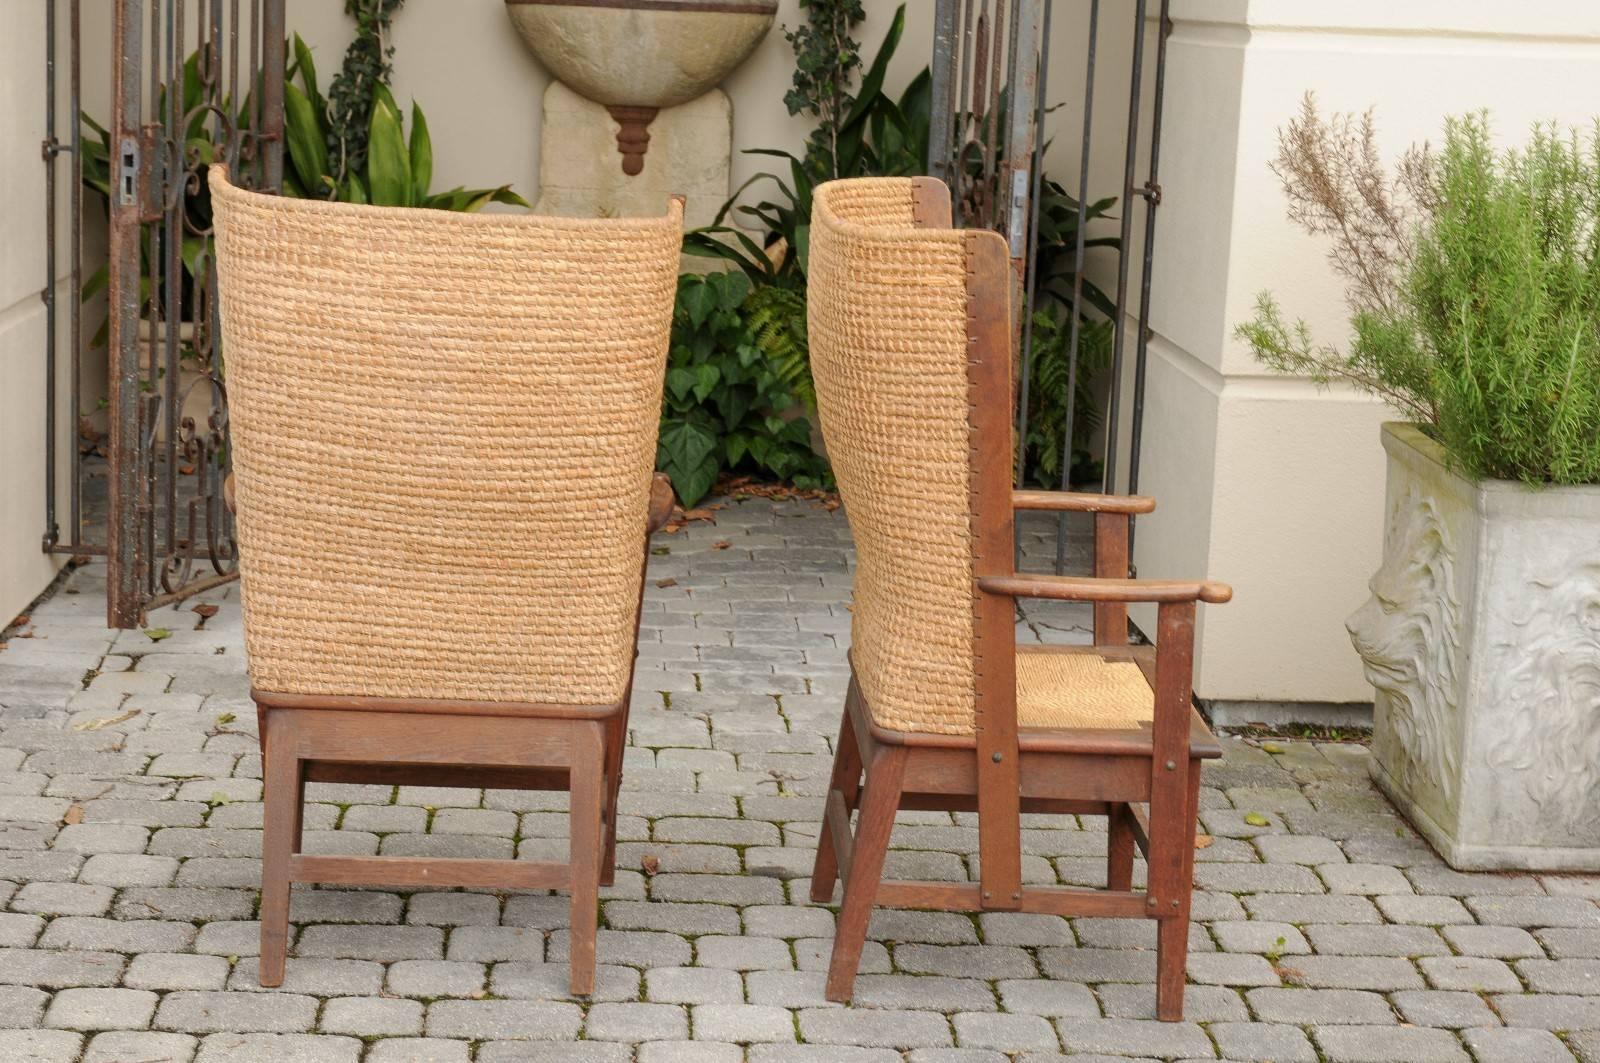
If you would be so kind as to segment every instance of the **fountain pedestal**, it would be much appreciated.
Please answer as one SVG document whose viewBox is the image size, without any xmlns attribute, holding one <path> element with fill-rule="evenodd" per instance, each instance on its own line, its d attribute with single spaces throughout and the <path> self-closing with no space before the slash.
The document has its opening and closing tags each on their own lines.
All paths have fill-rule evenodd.
<svg viewBox="0 0 1600 1063">
<path fill-rule="evenodd" d="M 644 131 L 649 139 L 636 173 L 627 172 L 628 157 L 618 148 L 630 131 L 615 116 L 616 109 L 589 100 L 559 81 L 552 81 L 543 98 L 538 213 L 579 217 L 612 216 L 648 216 L 659 212 L 667 195 L 680 194 L 687 196 L 685 224 L 691 228 L 710 224 L 730 192 L 731 104 L 725 93 L 715 88 L 682 105 L 658 109 Z"/>
<path fill-rule="evenodd" d="M 555 77 L 543 97 L 539 212 L 584 217 L 658 214 L 667 194 L 687 196 L 687 226 L 708 225 L 730 193 L 731 103 L 717 85 L 750 54 L 772 26 L 778 0 L 506 0 L 508 15 L 526 44 Z"/>
</svg>

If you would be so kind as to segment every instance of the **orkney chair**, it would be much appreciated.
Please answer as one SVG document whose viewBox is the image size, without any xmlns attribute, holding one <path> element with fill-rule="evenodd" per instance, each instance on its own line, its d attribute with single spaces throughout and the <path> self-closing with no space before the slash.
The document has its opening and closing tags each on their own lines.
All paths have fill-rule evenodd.
<svg viewBox="0 0 1600 1063">
<path fill-rule="evenodd" d="M 1181 1018 L 1201 759 L 1221 752 L 1192 705 L 1191 668 L 1196 602 L 1227 602 L 1231 592 L 1224 584 L 1128 580 L 1128 520 L 1153 508 L 1149 499 L 1012 490 L 1010 266 L 1004 241 L 991 231 L 951 231 L 949 193 L 936 179 L 852 179 L 823 185 L 815 193 L 809 267 L 809 335 L 822 427 L 857 547 L 851 660 L 853 666 L 810 889 L 813 901 L 829 901 L 837 878 L 844 889 L 825 992 L 829 1000 L 849 999 L 872 906 L 1150 918 L 1158 922 L 1157 1013 L 1167 1021 Z M 979 843 L 977 883 L 881 880 L 893 822 L 897 809 L 977 810 Z M 1023 812 L 1108 816 L 1106 890 L 1023 885 L 1019 817 Z M 1095 578 L 1018 575 L 1012 557 L 1016 509 L 1078 510 L 1093 513 L 1098 545 Z M 1019 597 L 1094 602 L 1093 647 L 1017 647 L 1014 603 Z M 1158 604 L 1155 649 L 1128 645 L 1127 603 Z M 1132 889 L 1134 848 L 1148 856 L 1148 887 Z"/>
<path fill-rule="evenodd" d="M 250 675 L 263 737 L 265 796 L 260 979 L 268 987 L 284 980 L 291 882 L 571 890 L 571 990 L 588 994 L 594 981 L 598 888 L 609 878 L 649 526 L 664 519 L 671 491 L 651 478 L 681 239 L 681 202 L 657 219 L 581 220 L 383 208 L 272 197 L 235 188 L 213 167 L 223 351 L 227 359 L 242 600 Z M 570 790 L 570 858 L 567 862 L 307 853 L 300 842 L 306 781 Z"/>
</svg>

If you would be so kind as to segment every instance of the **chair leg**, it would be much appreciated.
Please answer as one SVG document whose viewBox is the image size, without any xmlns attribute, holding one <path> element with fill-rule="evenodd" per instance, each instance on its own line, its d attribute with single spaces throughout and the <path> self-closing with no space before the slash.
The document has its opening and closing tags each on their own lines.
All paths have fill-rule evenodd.
<svg viewBox="0 0 1600 1063">
<path fill-rule="evenodd" d="M 1109 889 L 1116 891 L 1131 890 L 1133 865 L 1136 845 L 1131 812 L 1126 804 L 1113 804 L 1108 815 L 1108 838 L 1107 883 Z"/>
<path fill-rule="evenodd" d="M 618 810 L 623 759 L 627 740 L 627 723 L 626 714 L 620 714 L 606 725 L 605 769 L 607 774 L 607 804 L 604 812 L 605 836 L 605 851 L 601 861 L 600 884 L 604 888 L 614 885 L 616 869 L 616 851 Z"/>
<path fill-rule="evenodd" d="M 844 800 L 847 811 L 853 806 L 860 780 L 862 765 L 850 713 L 845 711 L 837 741 L 829 792 L 839 791 Z M 810 898 L 813 902 L 825 903 L 831 900 L 838 872 L 837 855 L 828 817 L 824 815 L 820 829 L 810 888 Z"/>
<path fill-rule="evenodd" d="M 1182 842 L 1174 850 L 1160 853 L 1161 873 L 1164 885 L 1160 895 L 1173 898 L 1177 905 L 1159 917 L 1158 932 L 1156 1003 L 1157 1019 L 1172 1022 L 1182 1021 L 1186 978 L 1186 965 L 1192 900 L 1195 828 L 1198 817 L 1200 762 L 1192 758 L 1187 765 L 1189 772 L 1184 830 L 1175 840 Z M 1150 875 L 1156 876 L 1156 853 L 1152 844 Z"/>
<path fill-rule="evenodd" d="M 843 896 L 825 989 L 826 999 L 843 1003 L 850 998 L 865 940 L 866 932 L 885 861 L 891 830 L 899 802 L 907 752 L 904 748 L 880 746 L 867 769 L 850 863 L 845 880 Z"/>
<path fill-rule="evenodd" d="M 570 988 L 574 995 L 587 995 L 593 992 L 595 974 L 599 884 L 601 873 L 601 861 L 605 848 L 601 823 L 603 791 L 605 785 L 603 724 L 579 725 L 570 774 L 570 859 L 571 873 Z"/>
<path fill-rule="evenodd" d="M 299 846 L 303 785 L 302 762 L 296 757 L 292 741 L 294 726 L 294 715 L 279 711 L 264 713 L 266 728 L 266 753 L 264 763 L 264 822 L 260 919 L 261 950 L 258 979 L 263 987 L 281 986 L 285 975 L 290 891 L 289 860 Z"/>
</svg>

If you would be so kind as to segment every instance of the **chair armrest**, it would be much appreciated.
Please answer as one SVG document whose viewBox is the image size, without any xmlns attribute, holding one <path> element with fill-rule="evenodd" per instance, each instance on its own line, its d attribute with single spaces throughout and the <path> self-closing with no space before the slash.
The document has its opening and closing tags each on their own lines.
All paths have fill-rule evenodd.
<svg viewBox="0 0 1600 1063">
<path fill-rule="evenodd" d="M 656 472 L 653 477 L 647 524 L 647 534 L 653 534 L 666 524 L 672 515 L 674 504 L 674 493 L 670 479 L 665 473 Z"/>
<path fill-rule="evenodd" d="M 224 480 L 222 487 L 224 503 L 229 513 L 237 514 L 234 473 L 229 473 Z"/>
<path fill-rule="evenodd" d="M 1125 496 L 1057 491 L 1013 491 L 1013 508 L 1019 510 L 1052 511 L 1069 511 L 1133 515 L 1151 513 L 1156 507 L 1155 499 L 1145 496 Z"/>
<path fill-rule="evenodd" d="M 1214 604 L 1226 603 L 1232 596 L 1232 588 L 1226 584 L 1210 581 L 1143 580 L 1060 576 L 1024 575 L 979 577 L 978 586 L 984 592 L 1014 597 L 1094 602 L 1146 603 L 1166 603 L 1198 601 Z"/>
</svg>

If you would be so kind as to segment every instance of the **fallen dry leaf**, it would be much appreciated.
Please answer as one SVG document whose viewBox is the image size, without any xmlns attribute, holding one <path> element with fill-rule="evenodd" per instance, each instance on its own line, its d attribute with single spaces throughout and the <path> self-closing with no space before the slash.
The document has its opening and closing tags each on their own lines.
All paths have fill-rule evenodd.
<svg viewBox="0 0 1600 1063">
<path fill-rule="evenodd" d="M 720 540 L 712 543 L 712 549 L 717 550 L 725 550 L 731 548 L 732 544 L 731 541 L 725 540 Z"/>
<path fill-rule="evenodd" d="M 19 614 L 15 619 L 12 626 L 19 626 L 24 625 L 30 622 L 31 618 L 31 614 Z"/>
<path fill-rule="evenodd" d="M 111 725 L 127 720 L 140 714 L 140 710 L 133 709 L 114 716 L 89 720 L 73 725 L 73 730 L 81 732 L 99 730 Z"/>
<path fill-rule="evenodd" d="M 659 857 L 653 854 L 645 854 L 641 860 L 641 866 L 644 873 L 648 876 L 652 876 L 656 874 L 659 869 L 660 862 Z"/>
<path fill-rule="evenodd" d="M 682 520 L 686 522 L 699 521 L 716 523 L 714 508 L 709 506 L 680 511 Z"/>
<path fill-rule="evenodd" d="M 1213 844 L 1214 840 L 1212 836 L 1205 834 L 1196 834 L 1194 846 L 1197 850 L 1207 849 Z"/>
<path fill-rule="evenodd" d="M 207 603 L 199 603 L 193 606 L 192 611 L 202 617 L 208 619 L 216 615 L 219 611 L 219 607 L 213 604 Z"/>
<path fill-rule="evenodd" d="M 663 578 L 665 579 L 657 580 L 655 585 L 659 588 L 669 588 L 677 585 L 677 580 L 674 578 Z"/>
<path fill-rule="evenodd" d="M 73 825 L 81 823 L 84 817 L 84 809 L 80 804 L 74 803 L 69 808 L 63 816 L 63 823 L 67 825 Z"/>
</svg>

